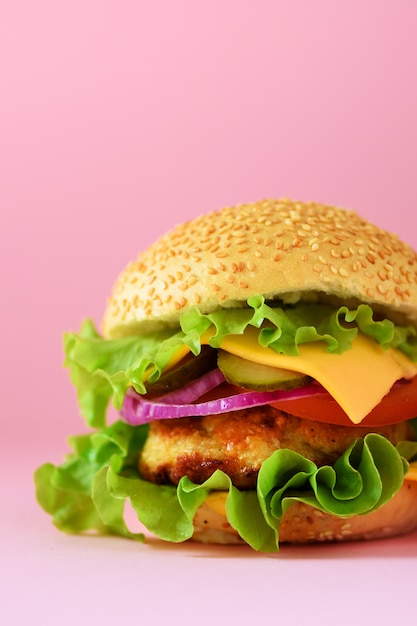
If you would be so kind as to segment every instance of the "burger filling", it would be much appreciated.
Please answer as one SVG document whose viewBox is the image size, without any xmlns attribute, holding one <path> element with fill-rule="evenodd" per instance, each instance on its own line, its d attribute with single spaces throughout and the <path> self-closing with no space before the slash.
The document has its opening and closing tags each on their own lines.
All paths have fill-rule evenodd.
<svg viewBox="0 0 417 626">
<path fill-rule="evenodd" d="M 195 483 L 204 483 L 218 468 L 230 477 L 234 485 L 241 489 L 255 489 L 260 466 L 275 450 L 286 449 L 295 451 L 319 466 L 331 465 L 358 439 L 371 432 L 378 432 L 396 445 L 401 441 L 413 438 L 412 430 L 407 422 L 377 427 L 352 426 L 348 427 L 304 419 L 288 414 L 273 407 L 266 405 L 259 407 L 241 410 L 220 415 L 213 415 L 200 418 L 182 418 L 171 420 L 159 420 L 151 423 L 148 436 L 141 454 L 139 466 L 143 477 L 153 482 L 177 485 L 182 477 L 186 476 Z"/>
<path fill-rule="evenodd" d="M 143 524 L 155 535 L 175 543 L 193 537 L 193 517 L 210 494 L 220 491 L 226 495 L 227 520 L 241 537 L 256 550 L 277 550 L 280 521 L 285 510 L 296 501 L 341 518 L 370 513 L 389 501 L 401 487 L 417 452 L 412 426 L 417 413 L 417 347 L 415 327 L 399 326 L 386 319 L 377 318 L 368 304 L 351 309 L 344 305 L 300 303 L 290 307 L 268 302 L 261 296 L 248 298 L 247 306 L 204 313 L 193 307 L 182 314 L 179 328 L 164 328 L 146 334 L 104 339 L 88 320 L 79 333 L 65 336 L 66 362 L 77 390 L 79 406 L 91 432 L 70 439 L 72 450 L 62 465 L 43 464 L 36 472 L 37 497 L 42 507 L 52 515 L 57 526 L 68 532 L 110 533 L 139 539 L 143 538 L 126 527 L 123 507 L 128 499 Z M 110 400 L 119 414 L 114 420 L 108 412 Z"/>
</svg>

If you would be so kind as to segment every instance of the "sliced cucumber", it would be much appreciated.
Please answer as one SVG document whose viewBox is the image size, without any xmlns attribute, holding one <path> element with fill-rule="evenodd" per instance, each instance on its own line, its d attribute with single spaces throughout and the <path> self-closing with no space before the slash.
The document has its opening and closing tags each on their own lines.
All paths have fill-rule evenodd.
<svg viewBox="0 0 417 626">
<path fill-rule="evenodd" d="M 230 384 L 251 390 L 257 390 L 261 391 L 282 389 L 289 390 L 307 384 L 311 379 L 310 377 L 301 373 L 290 370 L 259 364 L 227 352 L 223 350 L 218 350 L 218 366 L 223 373 L 226 379 Z"/>
<path fill-rule="evenodd" d="M 190 353 L 179 362 L 176 366 L 162 374 L 160 378 L 156 381 L 146 385 L 147 394 L 154 397 L 159 396 L 183 387 L 188 383 L 202 376 L 209 371 L 215 368 L 217 364 L 217 351 L 207 346 L 203 346 L 200 354 L 196 356 Z"/>
</svg>

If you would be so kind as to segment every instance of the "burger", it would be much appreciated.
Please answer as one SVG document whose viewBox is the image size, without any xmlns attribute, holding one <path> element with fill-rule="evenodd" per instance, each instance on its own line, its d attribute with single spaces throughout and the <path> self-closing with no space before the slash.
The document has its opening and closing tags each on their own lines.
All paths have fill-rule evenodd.
<svg viewBox="0 0 417 626">
<path fill-rule="evenodd" d="M 143 541 L 144 533 L 134 532 L 126 520 L 126 502 L 149 532 L 170 543 L 194 540 L 209 543 L 246 544 L 263 553 L 277 551 L 281 543 L 365 540 L 394 536 L 417 529 L 417 254 L 407 244 L 349 210 L 282 199 L 223 208 L 177 226 L 144 251 L 122 271 L 108 300 L 100 332 L 88 318 L 78 332 L 64 335 L 65 358 L 87 431 L 70 439 L 71 450 L 59 467 L 47 462 L 35 472 L 37 499 L 62 532 L 114 534 Z"/>
</svg>

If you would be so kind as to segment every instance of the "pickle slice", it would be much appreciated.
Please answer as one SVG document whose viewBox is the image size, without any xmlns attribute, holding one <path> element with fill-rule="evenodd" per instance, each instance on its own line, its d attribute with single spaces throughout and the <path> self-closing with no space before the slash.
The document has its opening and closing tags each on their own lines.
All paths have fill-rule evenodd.
<svg viewBox="0 0 417 626">
<path fill-rule="evenodd" d="M 305 385 L 312 380 L 310 377 L 304 374 L 291 370 L 259 364 L 227 352 L 223 350 L 218 350 L 218 365 L 226 379 L 230 384 L 251 390 L 263 391 L 283 389 L 288 390 Z"/>
<path fill-rule="evenodd" d="M 203 346 L 200 354 L 196 356 L 190 352 L 187 356 L 182 359 L 175 367 L 163 373 L 157 381 L 146 384 L 146 390 L 148 395 L 153 397 L 160 396 L 185 386 L 186 384 L 195 380 L 211 370 L 215 369 L 217 365 L 217 351 L 207 346 Z"/>
</svg>

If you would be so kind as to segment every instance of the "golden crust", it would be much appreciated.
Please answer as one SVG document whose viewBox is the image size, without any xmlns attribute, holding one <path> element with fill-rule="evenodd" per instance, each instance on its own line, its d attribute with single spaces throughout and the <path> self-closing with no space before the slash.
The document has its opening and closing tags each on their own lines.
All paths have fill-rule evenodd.
<svg viewBox="0 0 417 626">
<path fill-rule="evenodd" d="M 332 541 L 337 542 L 380 539 L 407 533 L 417 528 L 417 482 L 406 480 L 400 490 L 391 500 L 376 511 L 365 515 L 348 518 L 337 518 L 317 510 L 303 503 L 296 503 L 290 506 L 281 520 L 279 536 L 280 543 L 308 543 Z M 243 543 L 237 532 L 231 527 L 226 518 L 219 503 L 220 491 L 216 495 L 215 506 L 212 506 L 209 499 L 199 508 L 194 519 L 194 532 L 193 539 L 204 543 L 237 544 Z"/>
<path fill-rule="evenodd" d="M 161 324 L 176 324 L 181 312 L 196 304 L 205 312 L 222 307 L 239 306 L 252 295 L 262 293 L 268 299 L 276 298 L 286 302 L 294 302 L 300 299 L 318 299 L 335 297 L 342 300 L 368 302 L 376 308 L 389 308 L 393 315 L 417 323 L 417 254 L 396 236 L 373 225 L 354 212 L 315 203 L 304 203 L 281 199 L 229 207 L 202 216 L 176 227 L 139 255 L 121 274 L 109 299 L 103 322 L 103 334 L 111 337 L 146 331 Z"/>
<path fill-rule="evenodd" d="M 404 422 L 388 426 L 375 427 L 353 426 L 345 427 L 298 418 L 267 405 L 261 407 L 246 409 L 221 415 L 211 415 L 200 418 L 184 418 L 152 422 L 139 462 L 141 475 L 151 482 L 177 484 L 182 476 L 187 475 L 193 482 L 202 483 L 218 469 L 224 471 L 231 479 L 234 485 L 241 489 L 256 489 L 257 475 L 262 464 L 276 449 L 290 449 L 301 454 L 318 465 L 333 464 L 354 441 L 370 432 L 376 432 L 386 437 L 395 445 L 412 435 L 408 423 Z"/>
</svg>

